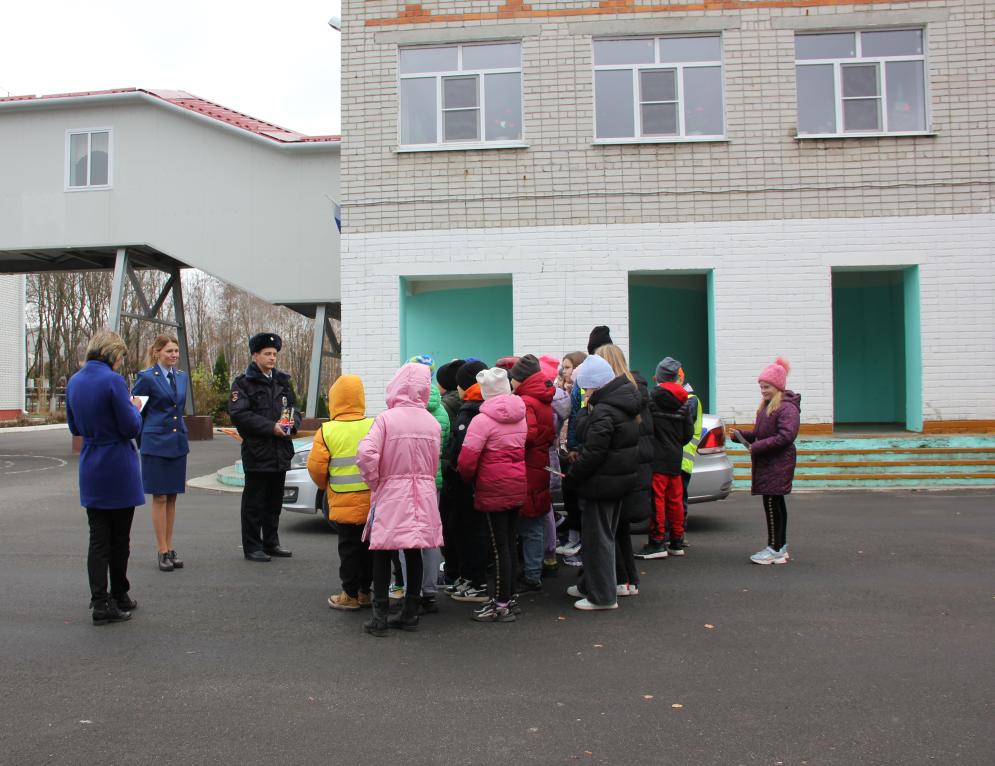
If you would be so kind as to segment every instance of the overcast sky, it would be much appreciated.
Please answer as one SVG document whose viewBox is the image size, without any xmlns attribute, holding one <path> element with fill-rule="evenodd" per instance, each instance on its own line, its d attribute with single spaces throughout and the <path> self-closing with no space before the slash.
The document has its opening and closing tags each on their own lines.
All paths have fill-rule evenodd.
<svg viewBox="0 0 995 766">
<path fill-rule="evenodd" d="M 340 0 L 173 0 L 163 3 L 138 0 L 6 0 L 0 3 L 0 96 L 60 93 L 126 87 L 183 90 L 250 115 L 310 135 L 340 133 L 340 35 L 326 24 L 330 16 L 340 15 Z"/>
</svg>

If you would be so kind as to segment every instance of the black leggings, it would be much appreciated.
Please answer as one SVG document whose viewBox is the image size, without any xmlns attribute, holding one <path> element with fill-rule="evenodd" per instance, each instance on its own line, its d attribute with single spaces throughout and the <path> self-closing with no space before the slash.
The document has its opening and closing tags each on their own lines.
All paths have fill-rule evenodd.
<svg viewBox="0 0 995 766">
<path fill-rule="evenodd" d="M 515 548 L 515 533 L 519 509 L 515 508 L 497 512 L 484 512 L 487 521 L 491 547 L 491 555 L 494 578 L 494 599 L 501 604 L 508 604 L 513 593 L 513 583 L 517 559 L 517 552 Z"/>
<path fill-rule="evenodd" d="M 786 529 L 787 519 L 785 499 L 783 495 L 764 495 L 763 499 L 768 535 L 768 545 L 775 550 L 780 550 L 786 543 Z"/>
<path fill-rule="evenodd" d="M 396 552 L 388 550 L 373 550 L 373 590 L 374 598 L 380 600 L 388 599 L 393 557 Z M 421 549 L 406 549 L 405 556 L 409 583 L 420 584 L 413 590 L 407 587 L 405 596 L 420 597 L 420 585 L 422 581 L 423 569 Z"/>
</svg>

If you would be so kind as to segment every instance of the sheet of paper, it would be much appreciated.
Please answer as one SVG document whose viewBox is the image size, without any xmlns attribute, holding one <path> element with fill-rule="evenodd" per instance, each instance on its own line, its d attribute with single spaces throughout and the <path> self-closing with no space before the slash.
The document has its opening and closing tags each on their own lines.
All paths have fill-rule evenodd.
<svg viewBox="0 0 995 766">
<path fill-rule="evenodd" d="M 143 411 L 150 397 L 146 395 L 139 395 L 135 398 L 137 398 L 141 401 L 141 405 L 138 411 Z"/>
</svg>

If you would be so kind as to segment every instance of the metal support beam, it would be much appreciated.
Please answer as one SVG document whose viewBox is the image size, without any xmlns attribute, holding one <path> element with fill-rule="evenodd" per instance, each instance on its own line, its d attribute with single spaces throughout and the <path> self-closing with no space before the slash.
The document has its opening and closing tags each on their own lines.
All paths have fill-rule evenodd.
<svg viewBox="0 0 995 766">
<path fill-rule="evenodd" d="M 314 418 L 319 394 L 320 379 L 326 328 L 326 314 L 327 308 L 325 304 L 320 304 L 316 306 L 308 387 L 305 417 Z"/>
<path fill-rule="evenodd" d="M 171 269 L 169 282 L 172 286 L 172 294 L 174 313 L 174 319 L 176 323 L 177 337 L 179 347 L 181 368 L 187 372 L 188 378 L 187 394 L 185 408 L 185 415 L 194 415 L 194 398 L 192 381 L 189 377 L 191 371 L 190 365 L 182 291 L 181 271 L 177 265 Z M 156 302 L 161 306 L 161 301 Z"/>
<path fill-rule="evenodd" d="M 124 292 L 124 282 L 126 273 L 128 269 L 128 257 L 126 248 L 117 248 L 116 255 L 109 311 L 108 324 L 110 330 L 119 333 L 121 326 L 121 315 Z"/>
</svg>

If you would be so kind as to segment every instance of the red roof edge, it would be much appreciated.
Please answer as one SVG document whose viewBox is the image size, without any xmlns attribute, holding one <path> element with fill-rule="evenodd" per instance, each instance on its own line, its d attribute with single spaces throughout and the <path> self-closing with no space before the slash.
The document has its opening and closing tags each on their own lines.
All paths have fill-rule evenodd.
<svg viewBox="0 0 995 766">
<path fill-rule="evenodd" d="M 141 93 L 190 111 L 270 140 L 277 144 L 322 143 L 339 143 L 342 136 L 336 135 L 308 136 L 253 117 L 183 91 L 159 89 L 122 88 L 105 90 L 55 94 L 1 97 L 0 102 L 24 102 L 130 93 Z"/>
</svg>

